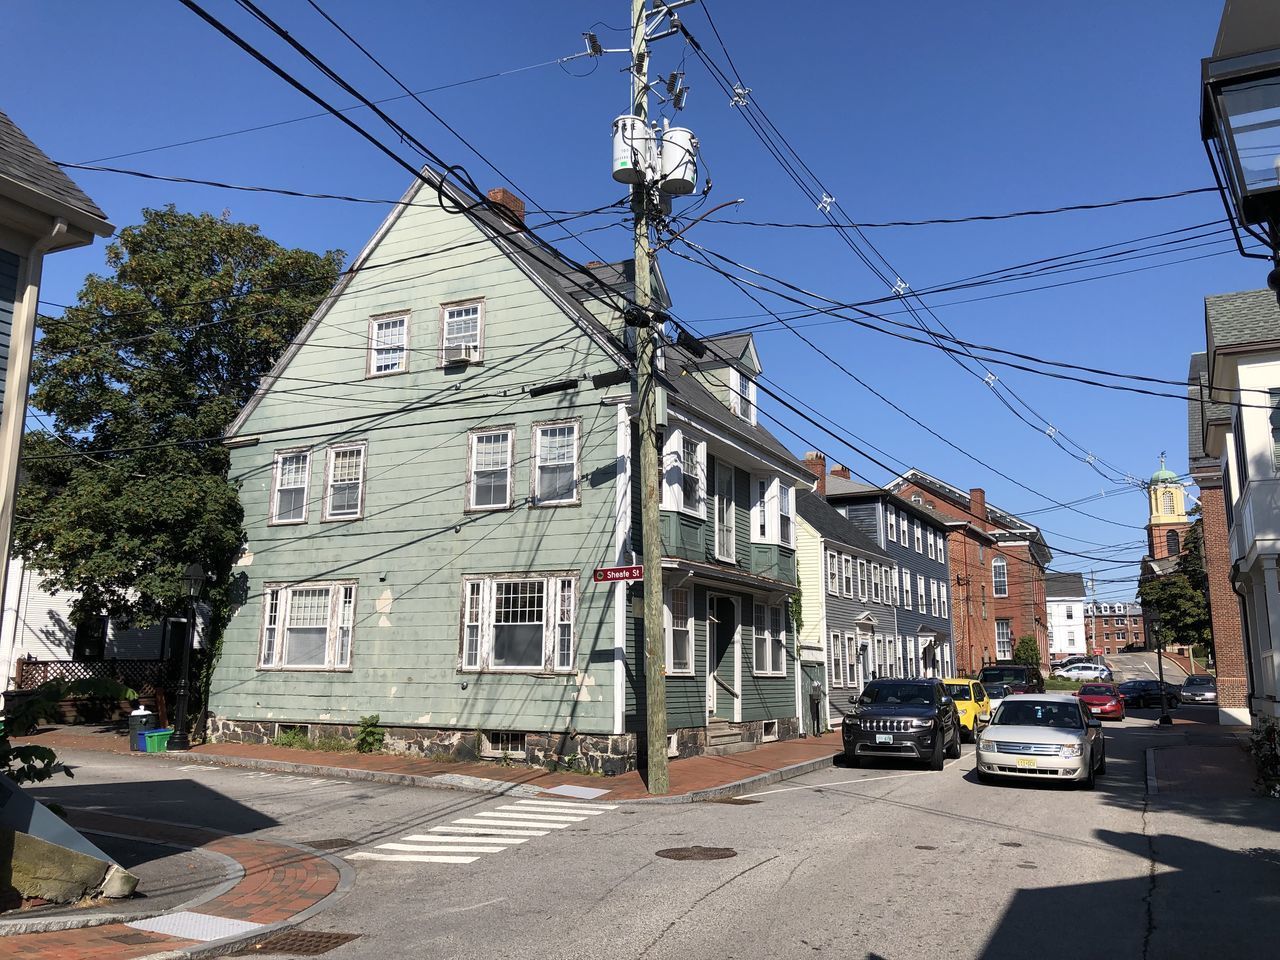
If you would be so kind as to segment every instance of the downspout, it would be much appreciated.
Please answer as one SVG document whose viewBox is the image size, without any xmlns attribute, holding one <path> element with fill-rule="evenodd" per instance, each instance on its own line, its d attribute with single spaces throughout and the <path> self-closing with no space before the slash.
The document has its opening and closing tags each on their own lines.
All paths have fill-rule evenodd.
<svg viewBox="0 0 1280 960">
<path fill-rule="evenodd" d="M 1252 706 L 1255 694 L 1254 681 L 1254 675 L 1252 665 L 1252 633 L 1248 608 L 1246 601 L 1246 591 L 1242 590 L 1239 583 L 1240 569 L 1240 561 L 1233 563 L 1229 575 L 1229 582 L 1233 592 L 1237 594 L 1239 600 L 1244 648 L 1244 658 L 1247 686 L 1247 707 L 1251 715 L 1254 711 Z M 1215 651 L 1215 668 L 1216 666 L 1216 649 Z"/>
<path fill-rule="evenodd" d="M 67 221 L 60 217 L 54 219 L 49 232 L 31 244 L 23 261 L 20 289 L 23 297 L 15 310 L 12 323 L 9 354 L 10 376 L 6 379 L 4 413 L 0 421 L 0 610 L 5 608 L 4 600 L 7 582 L 17 481 L 18 462 L 26 415 L 31 362 L 34 343 L 39 291 L 44 254 L 67 229 Z"/>
</svg>

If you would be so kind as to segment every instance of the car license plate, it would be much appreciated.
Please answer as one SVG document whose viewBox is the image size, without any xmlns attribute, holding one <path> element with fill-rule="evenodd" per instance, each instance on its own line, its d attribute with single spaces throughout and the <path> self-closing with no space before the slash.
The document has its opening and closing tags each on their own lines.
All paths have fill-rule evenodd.
<svg viewBox="0 0 1280 960">
<path fill-rule="evenodd" d="M 1091 712 L 1096 713 L 1101 712 L 1103 708 L 1100 706 L 1091 706 L 1090 708 Z"/>
<path fill-rule="evenodd" d="M 875 740 L 876 744 L 887 744 L 891 745 L 893 742 L 893 737 L 889 734 L 877 734 Z"/>
<path fill-rule="evenodd" d="M 1037 765 L 1035 758 L 1017 758 L 1017 767 L 1022 768 L 1029 768 L 1034 769 Z"/>
</svg>

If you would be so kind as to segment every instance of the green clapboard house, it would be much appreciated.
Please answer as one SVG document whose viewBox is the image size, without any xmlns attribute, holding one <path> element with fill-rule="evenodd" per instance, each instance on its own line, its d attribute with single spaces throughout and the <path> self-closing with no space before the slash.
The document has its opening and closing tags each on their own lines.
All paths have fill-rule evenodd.
<svg viewBox="0 0 1280 960">
<path fill-rule="evenodd" d="M 595 569 L 639 562 L 640 510 L 633 349 L 621 311 L 631 294 L 631 264 L 590 264 L 584 274 L 522 232 L 523 204 L 504 190 L 491 191 L 492 208 L 446 213 L 435 185 L 414 184 L 376 233 L 228 431 L 249 541 L 237 570 L 244 596 L 225 633 L 211 692 L 211 732 L 220 740 L 270 740 L 285 728 L 348 734 L 361 716 L 378 714 L 393 750 L 562 761 L 609 774 L 633 768 L 645 743 L 642 584 L 595 583 Z M 699 360 L 670 342 L 662 348 L 663 518 L 670 753 L 729 752 L 756 741 L 799 735 L 799 690 L 789 601 L 796 592 L 794 488 L 813 479 L 787 449 L 757 423 L 755 380 L 761 369 L 752 340 L 744 336 L 712 340 Z M 660 277 L 652 293 L 667 302 Z"/>
</svg>

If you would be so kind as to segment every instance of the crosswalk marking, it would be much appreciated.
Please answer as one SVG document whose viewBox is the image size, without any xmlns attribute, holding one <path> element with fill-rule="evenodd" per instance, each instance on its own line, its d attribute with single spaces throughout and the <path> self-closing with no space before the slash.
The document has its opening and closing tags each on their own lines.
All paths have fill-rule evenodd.
<svg viewBox="0 0 1280 960">
<path fill-rule="evenodd" d="M 532 805 L 572 809 L 585 811 L 592 810 L 600 810 L 604 811 L 617 809 L 617 804 L 593 804 L 563 800 L 524 799 L 516 802 L 523 805 Z"/>
<path fill-rule="evenodd" d="M 370 852 L 359 852 L 347 855 L 346 859 L 430 863 L 452 863 L 465 864 L 474 862 L 479 858 L 475 856 L 455 856 L 416 854 L 382 854 Z"/>
<path fill-rule="evenodd" d="M 541 805 L 531 806 L 535 802 L 522 800 L 513 805 L 505 806 L 500 809 L 512 809 L 521 810 L 528 813 L 540 813 L 557 814 L 572 813 L 576 815 L 595 816 L 604 814 L 608 811 L 601 809 L 578 809 L 570 805 L 545 806 Z"/>
<path fill-rule="evenodd" d="M 401 838 L 407 842 L 453 843 L 464 844 L 471 843 L 520 844 L 528 842 L 528 837 L 475 835 L 469 836 L 451 836 L 435 834 L 413 834 Z"/>
<path fill-rule="evenodd" d="M 499 827 L 508 825 L 513 826 L 535 828 L 564 829 L 572 824 L 566 823 L 560 823 L 523 819 L 511 820 L 489 819 L 489 817 L 502 816 L 498 814 L 484 814 L 485 820 L 478 817 L 472 818 L 461 818 L 453 822 L 460 824 L 478 826 Z"/>
<path fill-rule="evenodd" d="M 428 828 L 433 832 L 469 834 L 481 835 L 498 834 L 508 837 L 516 836 L 525 837 L 538 837 L 547 835 L 548 830 L 535 830 L 513 829 L 501 824 L 496 824 L 486 827 L 444 825 Z M 459 823 L 464 821 L 455 821 Z"/>
<path fill-rule="evenodd" d="M 380 849 L 412 852 L 431 853 L 491 853 L 500 852 L 506 849 L 504 845 L 492 846 L 475 845 L 471 846 L 442 846 L 392 842 L 379 844 L 375 849 Z"/>
<path fill-rule="evenodd" d="M 552 814 L 532 813 L 513 806 L 503 806 L 496 811 L 485 814 L 486 816 L 509 819 L 519 819 L 538 822 L 554 822 L 569 823 L 583 821 L 586 817 L 560 814 Z"/>
</svg>

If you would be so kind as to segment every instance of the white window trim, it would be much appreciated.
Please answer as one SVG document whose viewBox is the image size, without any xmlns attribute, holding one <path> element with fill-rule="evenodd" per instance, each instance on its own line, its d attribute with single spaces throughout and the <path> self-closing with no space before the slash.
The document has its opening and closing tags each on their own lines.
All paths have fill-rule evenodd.
<svg viewBox="0 0 1280 960">
<path fill-rule="evenodd" d="M 515 430 L 511 427 L 495 427 L 488 429 L 474 429 L 468 432 L 467 486 L 466 493 L 466 510 L 470 512 L 486 512 L 512 509 L 515 479 L 514 460 Z M 506 502 L 499 504 L 478 506 L 475 502 L 477 489 L 475 483 L 475 460 L 477 449 L 476 442 L 478 437 L 504 434 L 507 438 L 507 469 Z"/>
<path fill-rule="evenodd" d="M 275 450 L 273 461 L 273 474 L 269 525 L 289 525 L 306 524 L 309 514 L 309 486 L 311 470 L 311 454 L 309 449 L 294 449 Z M 281 461 L 286 458 L 300 456 L 305 458 L 303 473 L 302 499 L 303 503 L 302 515 L 299 519 L 278 520 L 279 511 L 280 475 Z"/>
<path fill-rule="evenodd" d="M 327 449 L 326 454 L 324 496 L 322 511 L 322 521 L 346 521 L 363 519 L 365 508 L 367 465 L 367 445 L 364 441 L 332 446 Z M 360 450 L 360 471 L 358 487 L 358 501 L 357 510 L 353 513 L 335 514 L 331 512 L 333 478 L 333 468 L 337 453 L 350 450 Z"/>
<path fill-rule="evenodd" d="M 855 572 L 854 559 L 848 555 L 840 554 L 841 572 L 841 581 L 840 595 L 849 598 L 855 596 Z"/>
<path fill-rule="evenodd" d="M 837 596 L 841 595 L 842 572 L 840 555 L 833 551 L 827 550 L 826 554 L 827 562 L 827 591 L 829 595 Z"/>
<path fill-rule="evenodd" d="M 354 645 L 355 610 L 358 599 L 358 581 L 352 580 L 313 581 L 288 584 L 267 582 L 263 586 L 263 616 L 259 639 L 258 670 L 290 672 L 350 672 Z M 329 615 L 327 627 L 325 664 L 312 665 L 287 664 L 288 621 L 292 597 L 296 590 L 329 590 Z M 340 657 L 340 636 L 345 612 L 350 612 L 352 620 L 344 626 L 349 630 L 345 662 Z M 345 609 L 345 594 L 350 589 L 350 610 Z M 273 631 L 270 656 L 267 655 L 268 634 Z"/>
<path fill-rule="evenodd" d="M 871 575 L 871 598 L 873 602 L 881 603 L 883 594 L 883 570 L 881 566 L 874 563 L 870 565 Z"/>
<path fill-rule="evenodd" d="M 696 503 L 691 505 L 685 502 L 683 481 L 684 477 L 683 447 L 687 432 L 682 429 L 672 429 L 666 439 L 663 452 L 663 475 L 666 480 L 661 498 L 662 508 L 677 510 L 702 519 L 707 519 L 707 506 L 710 499 L 708 484 L 707 455 L 706 442 L 691 435 L 687 438 L 696 445 L 696 466 L 699 482 L 699 497 Z"/>
<path fill-rule="evenodd" d="M 890 596 L 886 597 L 885 602 L 895 607 L 900 604 L 901 580 L 898 564 L 894 564 L 891 569 L 891 577 Z"/>
<path fill-rule="evenodd" d="M 765 476 L 752 475 L 750 480 L 752 493 L 751 514 L 751 543 L 768 544 L 776 539 L 771 524 L 769 504 L 776 479 Z"/>
<path fill-rule="evenodd" d="M 923 553 L 922 544 L 923 537 L 922 534 L 922 526 L 919 520 L 914 521 L 914 545 L 916 553 Z"/>
<path fill-rule="evenodd" d="M 828 684 L 831 689 L 844 688 L 844 668 L 843 664 L 844 652 L 844 640 L 840 632 L 832 631 L 829 637 L 829 646 L 827 658 Z"/>
<path fill-rule="evenodd" d="M 926 578 L 922 575 L 917 575 L 917 612 L 922 613 L 926 612 L 927 597 L 925 590 L 925 582 Z"/>
<path fill-rule="evenodd" d="M 409 372 L 411 351 L 411 332 L 412 324 L 410 311 L 397 311 L 388 313 L 370 316 L 368 323 L 368 346 L 366 364 L 366 379 L 379 378 L 404 374 Z M 404 321 L 404 340 L 400 367 L 394 370 L 376 371 L 376 353 L 377 349 L 376 330 L 378 324 L 401 319 Z"/>
<path fill-rule="evenodd" d="M 532 432 L 533 462 L 531 472 L 531 498 L 530 502 L 532 507 L 546 507 L 579 505 L 581 501 L 581 422 L 577 419 L 563 419 L 552 421 L 544 421 L 533 424 Z M 555 500 L 541 498 L 538 491 L 540 475 L 542 436 L 543 431 L 564 427 L 573 427 L 573 490 L 571 498 Z"/>
<path fill-rule="evenodd" d="M 997 598 L 1007 598 L 1009 594 L 1008 589 L 1008 568 L 1007 561 L 1003 558 L 998 556 L 992 559 L 992 574 L 993 596 Z M 998 580 L 995 572 L 998 567 L 1004 571 L 1004 590 L 1000 589 Z"/>
<path fill-rule="evenodd" d="M 467 363 L 479 363 L 483 361 L 484 355 L 484 341 L 486 314 L 485 300 L 481 299 L 471 299 L 441 304 L 439 311 L 439 354 L 438 363 L 442 367 L 447 365 L 445 353 L 446 349 L 445 337 L 447 313 L 451 310 L 474 306 L 478 307 L 477 341 L 475 347 L 475 355 L 468 359 Z"/>
<path fill-rule="evenodd" d="M 795 489 L 793 485 L 784 483 L 779 479 L 775 481 L 778 491 L 774 501 L 778 511 L 777 542 L 779 546 L 795 548 L 796 528 Z M 781 518 L 785 515 L 789 521 L 789 536 L 783 537 Z"/>
<path fill-rule="evenodd" d="M 785 607 L 753 603 L 752 675 L 763 677 L 785 677 L 787 673 L 786 666 L 786 646 L 788 633 Z M 764 645 L 766 666 L 761 669 L 757 652 L 759 648 L 760 611 L 763 611 Z M 781 627 L 780 636 L 774 636 L 773 621 L 776 613 Z M 778 664 L 773 662 L 775 656 L 778 656 Z"/>
<path fill-rule="evenodd" d="M 902 572 L 903 574 L 903 608 L 907 610 L 913 609 L 912 590 L 912 575 L 909 569 L 904 568 Z"/>
<path fill-rule="evenodd" d="M 552 571 L 534 574 L 523 572 L 463 577 L 459 618 L 460 629 L 457 668 L 459 672 L 470 673 L 522 674 L 550 675 L 555 674 L 572 674 L 576 668 L 578 636 L 577 617 L 579 604 L 578 575 L 577 571 Z M 543 662 L 539 665 L 503 666 L 493 664 L 494 619 L 496 584 L 540 580 L 543 584 Z M 572 581 L 572 610 L 571 651 L 568 665 L 558 664 L 559 615 L 561 582 L 566 580 Z M 466 663 L 467 604 L 470 586 L 474 581 L 481 584 L 478 656 L 476 663 Z"/>
<path fill-rule="evenodd" d="M 857 562 L 858 586 L 858 599 L 863 602 L 867 601 L 870 590 L 867 568 L 867 562 L 863 559 L 859 558 Z"/>
<path fill-rule="evenodd" d="M 732 365 L 729 369 L 729 408 L 732 413 L 753 424 L 758 423 L 757 386 L 753 377 L 744 374 Z"/>
<path fill-rule="evenodd" d="M 751 476 L 751 542 L 794 548 L 796 535 L 795 489 L 793 485 L 783 482 L 778 476 L 770 477 L 757 474 Z M 789 520 L 790 536 L 783 538 L 782 519 L 785 515 Z M 763 497 L 760 489 L 763 484 L 764 490 Z M 764 532 L 759 529 L 763 524 Z"/>
<path fill-rule="evenodd" d="M 935 537 L 936 541 L 936 558 L 939 563 L 946 563 L 944 548 L 944 544 L 947 536 L 942 532 L 938 532 Z"/>
<path fill-rule="evenodd" d="M 930 615 L 936 618 L 939 616 L 939 607 L 938 584 L 935 579 L 930 579 Z"/>
<path fill-rule="evenodd" d="M 927 554 L 930 560 L 936 559 L 936 555 L 934 535 L 932 528 L 929 528 L 926 533 L 927 547 Z"/>
<path fill-rule="evenodd" d="M 947 595 L 948 586 L 946 582 L 939 582 L 939 616 L 945 619 L 949 617 Z"/>
<path fill-rule="evenodd" d="M 899 541 L 904 548 L 908 548 L 909 522 L 905 511 L 899 511 L 899 528 L 900 532 Z"/>
<path fill-rule="evenodd" d="M 888 540 L 897 543 L 897 518 L 895 509 L 890 506 L 886 506 L 886 529 Z"/>
<path fill-rule="evenodd" d="M 732 564 L 737 562 L 736 538 L 737 530 L 736 470 L 732 465 L 717 459 L 715 473 L 715 486 L 713 515 L 714 554 L 718 561 Z M 729 479 L 729 508 L 726 514 L 728 540 L 727 544 L 722 542 L 719 505 L 721 497 L 721 475 L 726 473 Z"/>
<path fill-rule="evenodd" d="M 696 620 L 694 608 L 694 591 L 688 587 L 669 587 L 664 605 L 665 635 L 665 675 L 679 677 L 695 675 L 695 646 Z M 687 669 L 677 670 L 674 666 L 674 595 L 677 591 L 686 594 L 686 608 L 688 612 L 687 629 L 689 638 L 688 643 L 689 652 Z"/>
</svg>

